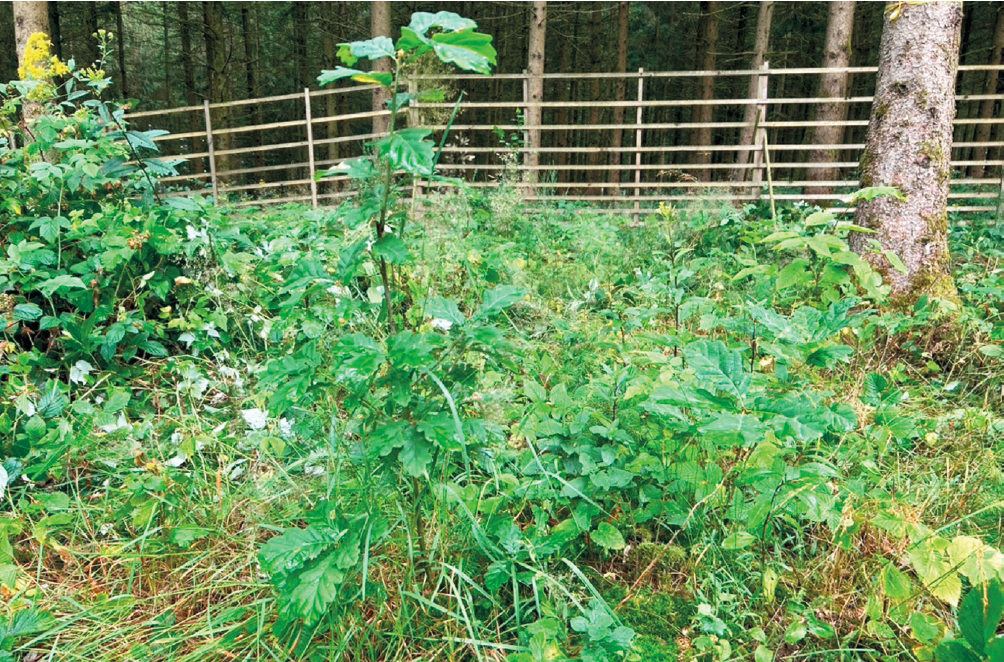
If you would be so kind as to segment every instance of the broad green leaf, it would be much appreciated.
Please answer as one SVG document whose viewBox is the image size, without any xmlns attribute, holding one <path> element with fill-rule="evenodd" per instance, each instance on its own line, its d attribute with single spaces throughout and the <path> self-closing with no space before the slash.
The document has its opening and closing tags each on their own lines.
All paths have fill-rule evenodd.
<svg viewBox="0 0 1004 662">
<path fill-rule="evenodd" d="M 785 641 L 790 644 L 794 644 L 799 642 L 804 639 L 808 632 L 807 626 L 803 621 L 798 621 L 791 624 L 787 629 L 784 636 Z"/>
<path fill-rule="evenodd" d="M 749 393 L 750 375 L 744 371 L 745 361 L 740 351 L 728 349 L 721 341 L 698 340 L 689 344 L 683 349 L 687 362 L 696 373 L 698 385 L 710 391 L 723 391 L 739 400 L 743 398 Z"/>
<path fill-rule="evenodd" d="M 338 81 L 339 80 L 367 73 L 360 70 L 339 66 L 332 70 L 323 70 L 317 79 L 318 84 L 323 85 Z"/>
<path fill-rule="evenodd" d="M 113 413 L 119 412 L 127 406 L 131 399 L 131 395 L 128 391 L 116 390 L 110 395 L 103 408 L 106 412 Z"/>
<path fill-rule="evenodd" d="M 919 641 L 926 643 L 932 642 L 941 636 L 942 632 L 939 621 L 933 617 L 920 612 L 915 612 L 910 616 L 909 623 L 913 637 Z"/>
<path fill-rule="evenodd" d="M 264 570 L 272 574 L 285 575 L 295 570 L 306 562 L 316 557 L 339 540 L 341 536 L 330 531 L 311 526 L 303 529 L 288 529 L 282 534 L 269 540 L 259 551 L 259 559 Z"/>
<path fill-rule="evenodd" d="M 826 225 L 836 219 L 832 211 L 821 211 L 812 213 L 805 219 L 805 227 L 813 227 L 821 225 Z"/>
<path fill-rule="evenodd" d="M 981 585 L 997 578 L 1000 572 L 1004 567 L 1004 555 L 978 538 L 967 536 L 958 536 L 952 540 L 947 549 L 950 562 L 958 568 L 958 572 L 969 579 L 972 585 Z"/>
<path fill-rule="evenodd" d="M 369 40 L 360 41 L 339 44 L 338 57 L 347 67 L 352 67 L 361 58 L 375 60 L 389 57 L 393 58 L 396 53 L 393 42 L 389 37 L 380 36 Z"/>
<path fill-rule="evenodd" d="M 403 469 L 407 475 L 418 478 L 427 475 L 428 467 L 432 460 L 432 454 L 433 446 L 423 437 L 418 435 L 407 436 L 398 456 Z"/>
<path fill-rule="evenodd" d="M 742 531 L 735 531 L 726 537 L 722 543 L 722 548 L 726 550 L 736 550 L 743 549 L 751 545 L 757 538 L 748 532 Z"/>
<path fill-rule="evenodd" d="M 997 637 L 990 641 L 987 646 L 987 662 L 1004 662 L 1004 638 Z"/>
<path fill-rule="evenodd" d="M 431 134 L 431 130 L 420 128 L 409 128 L 398 131 L 378 141 L 376 147 L 381 158 L 387 159 L 394 170 L 402 170 L 412 175 L 425 176 L 432 173 L 434 160 L 434 144 L 427 139 Z"/>
<path fill-rule="evenodd" d="M 895 601 L 900 602 L 909 598 L 913 592 L 913 588 L 912 583 L 908 577 L 900 571 L 891 563 L 887 563 L 881 573 L 881 583 L 886 596 Z"/>
<path fill-rule="evenodd" d="M 312 625 L 320 620 L 337 598 L 338 590 L 345 579 L 345 572 L 337 566 L 338 554 L 329 553 L 307 563 L 305 567 L 291 580 L 293 587 L 281 600 L 283 614 L 287 617 L 302 619 L 307 625 Z"/>
<path fill-rule="evenodd" d="M 509 307 L 521 301 L 525 298 L 527 292 L 523 287 L 508 285 L 501 285 L 494 288 L 485 294 L 481 304 L 476 315 L 477 318 L 484 318 L 496 314 Z"/>
<path fill-rule="evenodd" d="M 61 215 L 54 218 L 46 217 L 41 217 L 35 220 L 30 227 L 33 229 L 38 229 L 39 235 L 47 241 L 53 243 L 57 240 L 60 230 L 72 227 L 69 220 Z"/>
<path fill-rule="evenodd" d="M 27 303 L 25 304 L 17 304 L 14 309 L 14 319 L 18 321 L 30 321 L 35 320 L 42 316 L 43 312 L 40 307 L 35 304 Z"/>
<path fill-rule="evenodd" d="M 935 597 L 954 606 L 958 604 L 962 589 L 962 583 L 958 574 L 954 572 L 949 572 L 946 566 L 945 574 L 940 578 L 929 584 L 929 589 Z"/>
<path fill-rule="evenodd" d="M 790 231 L 777 231 L 762 239 L 762 243 L 770 243 L 782 241 L 799 237 L 802 237 L 798 232 Z"/>
<path fill-rule="evenodd" d="M 454 326 L 462 326 L 467 321 L 454 301 L 445 299 L 440 297 L 431 297 L 421 301 L 421 305 L 426 315 L 439 320 L 444 320 Z"/>
<path fill-rule="evenodd" d="M 403 240 L 397 236 L 388 233 L 375 242 L 372 247 L 372 252 L 375 257 L 382 258 L 388 263 L 398 265 L 403 264 L 407 261 L 409 254 L 407 246 Z"/>
<path fill-rule="evenodd" d="M 471 29 L 457 32 L 441 33 L 433 36 L 433 48 L 439 59 L 445 62 L 454 64 L 462 69 L 488 75 L 491 71 L 491 65 L 496 63 L 496 51 L 491 44 L 492 36 L 472 31 Z"/>
<path fill-rule="evenodd" d="M 620 550 L 624 548 L 626 544 L 622 535 L 618 529 L 607 522 L 601 522 L 597 527 L 590 535 L 590 539 L 599 546 L 607 550 Z"/>
<path fill-rule="evenodd" d="M 401 32 L 401 36 L 397 42 L 396 47 L 399 51 L 403 51 L 409 55 L 409 59 L 413 58 L 428 52 L 431 48 L 432 42 L 428 38 L 409 27 L 402 27 Z"/>
<path fill-rule="evenodd" d="M 960 605 L 958 615 L 960 631 L 971 648 L 980 656 L 985 655 L 987 643 L 994 638 L 1004 612 L 1004 592 L 999 582 L 994 581 L 982 586 L 975 586 L 966 596 Z"/>
<path fill-rule="evenodd" d="M 775 286 L 778 291 L 786 289 L 790 287 L 798 287 L 803 286 L 811 282 L 813 277 L 809 261 L 803 258 L 799 258 L 792 261 L 792 263 L 783 268 L 778 275 Z"/>
<path fill-rule="evenodd" d="M 476 29 L 477 25 L 475 21 L 447 11 L 441 11 L 436 13 L 422 12 L 416 12 L 412 14 L 408 29 L 424 37 L 431 27 L 437 27 L 446 32 Z"/>
<path fill-rule="evenodd" d="M 380 85 L 384 87 L 391 87 L 393 82 L 393 76 L 391 73 L 381 72 L 365 72 L 352 77 L 353 81 L 363 84 L 373 84 Z"/>
<path fill-rule="evenodd" d="M 960 641 L 943 642 L 936 648 L 935 658 L 937 662 L 982 662 L 981 658 L 968 648 Z"/>
<path fill-rule="evenodd" d="M 69 403 L 69 398 L 56 387 L 53 387 L 45 393 L 39 401 L 37 409 L 38 413 L 45 418 L 50 419 L 55 418 L 60 415 Z"/>
<path fill-rule="evenodd" d="M 15 612 L 10 621 L 0 626 L 0 641 L 10 644 L 11 640 L 47 630 L 53 626 L 53 619 L 49 614 L 40 611 L 33 607 L 29 607 Z"/>
<path fill-rule="evenodd" d="M 763 432 L 763 426 L 757 417 L 749 414 L 737 414 L 729 412 L 722 412 L 714 415 L 712 421 L 698 428 L 700 432 L 717 443 L 729 445 L 738 445 L 751 446 L 762 438 Z"/>
<path fill-rule="evenodd" d="M 551 390 L 549 399 L 555 408 L 555 412 L 558 416 L 562 416 L 572 408 L 573 402 L 569 396 L 566 388 L 564 384 L 559 384 Z"/>
<path fill-rule="evenodd" d="M 404 368 L 418 368 L 431 365 L 437 360 L 433 354 L 435 346 L 428 342 L 425 336 L 416 334 L 409 330 L 405 330 L 388 339 L 387 343 L 389 359 L 394 366 Z"/>
</svg>

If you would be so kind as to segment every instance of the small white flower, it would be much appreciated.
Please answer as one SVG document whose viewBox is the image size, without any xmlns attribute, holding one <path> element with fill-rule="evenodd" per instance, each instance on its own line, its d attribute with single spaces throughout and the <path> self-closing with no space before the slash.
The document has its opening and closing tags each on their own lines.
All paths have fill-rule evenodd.
<svg viewBox="0 0 1004 662">
<path fill-rule="evenodd" d="M 243 410 L 242 415 L 245 421 L 252 430 L 259 430 L 263 429 L 267 426 L 268 418 L 265 412 L 254 407 L 253 409 Z"/>
<path fill-rule="evenodd" d="M 448 331 L 452 328 L 453 324 L 451 321 L 437 318 L 432 320 L 431 325 L 434 328 L 439 330 Z"/>
</svg>

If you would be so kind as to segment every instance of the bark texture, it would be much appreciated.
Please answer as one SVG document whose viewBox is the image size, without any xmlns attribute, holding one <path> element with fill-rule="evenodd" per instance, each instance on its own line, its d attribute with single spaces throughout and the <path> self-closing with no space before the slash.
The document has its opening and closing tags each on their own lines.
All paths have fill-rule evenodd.
<svg viewBox="0 0 1004 662">
<path fill-rule="evenodd" d="M 700 2 L 702 26 L 699 30 L 702 42 L 703 58 L 700 68 L 707 73 L 716 69 L 719 29 L 719 21 L 718 17 L 719 3 L 714 0 Z M 691 145 L 698 147 L 707 147 L 712 144 L 713 136 L 711 127 L 700 127 L 692 132 Z M 700 96 L 703 101 L 712 101 L 714 97 L 714 89 L 715 75 L 709 74 L 702 77 L 700 83 Z M 709 104 L 701 104 L 694 110 L 693 121 L 700 124 L 712 123 L 714 107 Z M 711 163 L 711 151 L 706 149 L 695 153 L 694 163 L 706 165 Z M 710 169 L 695 170 L 695 177 L 701 182 L 710 182 Z"/>
<path fill-rule="evenodd" d="M 842 101 L 847 95 L 848 74 L 844 72 L 823 73 L 821 80 L 819 97 L 834 100 L 820 103 L 816 111 L 815 121 L 825 123 L 815 127 L 811 141 L 813 145 L 842 145 L 844 130 L 843 122 L 847 120 L 848 104 Z M 849 66 L 855 2 L 851 1 L 830 2 L 823 62 L 823 68 L 845 68 Z M 808 167 L 807 180 L 815 182 L 839 180 L 839 169 L 830 167 Z M 811 151 L 808 160 L 810 164 L 838 161 L 839 148 L 822 148 Z M 831 194 L 833 187 L 826 185 L 808 186 L 805 192 L 807 200 L 824 205 L 829 202 L 824 199 L 815 199 L 815 196 Z"/>
<path fill-rule="evenodd" d="M 228 58 L 223 6 L 217 2 L 203 2 L 204 32 L 207 65 L 209 77 L 209 101 L 214 104 L 230 101 L 229 92 L 227 64 Z M 214 136 L 217 166 L 219 170 L 226 171 L 230 168 L 231 155 L 219 153 L 233 148 L 233 133 Z M 213 131 L 230 127 L 231 108 L 223 106 L 213 110 Z"/>
<path fill-rule="evenodd" d="M 13 8 L 16 44 L 17 53 L 19 65 L 23 64 L 24 52 L 31 34 L 40 32 L 50 36 L 48 2 L 44 1 L 13 1 Z"/>
<path fill-rule="evenodd" d="M 371 13 L 371 37 L 385 36 L 392 37 L 391 18 L 391 3 L 387 1 L 375 1 L 370 3 Z M 384 88 L 379 88 L 373 91 L 373 104 L 371 108 L 375 111 L 386 110 L 390 97 L 390 91 Z M 373 117 L 372 128 L 374 134 L 383 134 L 389 132 L 390 122 L 389 117 L 385 116 Z M 373 70 L 377 72 L 392 72 L 393 63 L 390 58 L 383 58 L 373 62 Z"/>
<path fill-rule="evenodd" d="M 774 0 L 761 0 L 759 8 L 753 57 L 749 69 L 758 70 L 763 66 L 769 46 L 770 33 L 775 4 Z M 747 106 L 744 121 L 745 125 L 740 134 L 739 144 L 742 148 L 752 146 L 754 139 L 754 126 L 757 110 L 756 103 L 751 103 Z M 746 171 L 745 167 L 750 159 L 750 150 L 742 149 L 737 152 L 736 163 L 737 167 L 733 175 L 733 181 L 741 182 L 745 179 Z M 759 76 L 753 74 L 750 79 L 748 94 L 748 99 L 756 99 L 759 82 Z"/>
<path fill-rule="evenodd" d="M 863 187 L 894 186 L 906 197 L 905 203 L 886 196 L 857 204 L 856 223 L 879 232 L 875 235 L 855 234 L 851 246 L 878 270 L 892 289 L 892 306 L 907 307 L 923 294 L 943 299 L 957 299 L 957 292 L 950 271 L 947 213 L 955 97 L 954 92 L 958 67 L 962 2 L 929 2 L 914 4 L 890 2 L 885 13 L 875 96 L 861 168 Z M 876 237 L 884 249 L 894 251 L 908 268 L 905 274 L 893 268 L 884 256 L 869 249 L 869 238 Z"/>
<path fill-rule="evenodd" d="M 977 145 L 973 150 L 972 160 L 979 163 L 969 167 L 969 177 L 978 179 L 983 177 L 985 173 L 985 166 L 983 162 L 987 159 L 988 146 L 979 144 L 990 142 L 992 125 L 989 120 L 993 118 L 997 102 L 991 98 L 980 101 L 979 118 L 984 121 L 977 125 L 974 140 Z M 995 67 L 1000 65 L 1002 61 L 1002 51 L 1004 51 L 1004 5 L 998 4 L 991 52 L 988 64 Z M 980 93 L 986 95 L 997 94 L 999 83 L 999 72 L 996 68 L 986 71 L 985 87 Z"/>
<path fill-rule="evenodd" d="M 48 37 L 50 29 L 48 3 L 44 0 L 39 1 L 14 1 L 13 6 L 14 23 L 18 64 L 23 66 L 26 46 L 31 35 L 35 33 L 45 33 Z M 40 103 L 26 102 L 22 111 L 24 123 L 28 125 L 43 113 L 43 108 Z M 33 140 L 29 131 L 26 136 L 26 140 Z"/>
<path fill-rule="evenodd" d="M 547 3 L 543 0 L 535 0 L 532 4 L 529 35 L 528 80 L 528 101 L 532 104 L 539 104 L 544 100 L 544 83 L 543 79 L 547 16 Z M 536 181 L 537 171 L 540 161 L 541 131 L 538 127 L 542 124 L 542 107 L 531 105 L 527 108 L 526 121 L 530 128 L 527 135 L 528 139 L 526 159 L 528 181 L 532 184 Z"/>
<path fill-rule="evenodd" d="M 618 45 L 616 71 L 622 75 L 617 79 L 615 87 L 615 101 L 621 103 L 625 101 L 627 82 L 626 75 L 629 38 L 629 28 L 630 2 L 622 1 L 618 3 Z M 624 124 L 625 108 L 621 106 L 616 106 L 613 111 L 613 123 L 618 126 L 613 132 L 611 146 L 610 163 L 612 167 L 610 175 L 612 183 L 621 181 L 621 171 L 614 167 L 622 165 L 622 155 L 619 149 L 622 147 L 624 130 L 619 125 Z"/>
</svg>

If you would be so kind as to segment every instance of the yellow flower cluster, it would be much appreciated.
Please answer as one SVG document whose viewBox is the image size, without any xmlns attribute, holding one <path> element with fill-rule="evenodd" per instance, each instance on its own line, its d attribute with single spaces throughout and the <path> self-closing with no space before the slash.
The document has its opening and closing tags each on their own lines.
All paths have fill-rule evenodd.
<svg viewBox="0 0 1004 662">
<path fill-rule="evenodd" d="M 46 34 L 39 32 L 31 35 L 26 46 L 22 63 L 19 67 L 18 72 L 19 78 L 23 80 L 35 80 L 44 81 L 56 76 L 64 76 L 70 74 L 70 69 L 54 55 L 50 55 L 51 42 Z"/>
</svg>

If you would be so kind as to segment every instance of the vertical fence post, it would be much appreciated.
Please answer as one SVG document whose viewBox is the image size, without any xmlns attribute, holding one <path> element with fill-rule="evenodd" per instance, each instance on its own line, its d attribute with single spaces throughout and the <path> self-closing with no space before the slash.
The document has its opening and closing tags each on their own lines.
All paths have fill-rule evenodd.
<svg viewBox="0 0 1004 662">
<path fill-rule="evenodd" d="M 219 204 L 219 192 L 216 167 L 214 146 L 212 132 L 210 105 L 207 98 L 204 102 L 204 112 L 206 133 L 207 147 L 209 155 L 210 171 L 214 202 L 215 204 Z"/>
<path fill-rule="evenodd" d="M 768 78 L 769 62 L 765 61 L 762 66 L 762 73 L 758 76 L 757 99 L 757 108 L 753 144 L 753 158 L 751 180 L 752 186 L 756 188 L 758 200 L 762 200 L 762 189 L 764 158 L 764 151 L 766 147 L 766 130 L 763 126 L 766 119 L 766 105 L 768 90 Z"/>
<path fill-rule="evenodd" d="M 315 176 L 315 167 L 314 146 L 312 126 L 312 119 L 310 93 L 309 88 L 304 88 L 304 93 L 306 124 L 306 131 L 308 147 L 308 155 L 309 173 L 311 192 L 312 207 L 317 209 L 318 203 L 318 199 L 317 182 Z"/>
<path fill-rule="evenodd" d="M 642 131 L 643 107 L 641 104 L 644 100 L 644 68 L 639 68 L 637 99 L 639 103 L 636 112 L 636 123 L 637 125 L 635 139 L 635 163 L 636 167 L 635 176 L 635 182 L 636 186 L 634 190 L 635 202 L 635 224 L 640 223 L 640 198 L 641 192 L 640 185 L 641 181 L 642 147 L 643 129 Z"/>
</svg>

